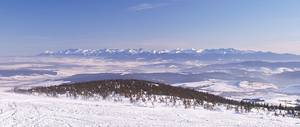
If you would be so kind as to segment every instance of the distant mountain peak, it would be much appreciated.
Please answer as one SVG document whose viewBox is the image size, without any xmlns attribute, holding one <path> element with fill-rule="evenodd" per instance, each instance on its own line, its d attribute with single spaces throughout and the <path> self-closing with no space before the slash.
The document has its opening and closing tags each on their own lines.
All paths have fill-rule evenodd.
<svg viewBox="0 0 300 127">
<path fill-rule="evenodd" d="M 206 49 L 202 52 L 205 53 L 206 53 L 210 54 L 208 53 L 215 54 L 245 54 L 250 53 L 254 53 L 257 51 L 247 50 L 239 50 L 232 48 L 221 48 L 219 49 Z"/>
<path fill-rule="evenodd" d="M 39 55 L 46 56 L 87 56 L 107 58 L 116 59 L 174 59 L 197 60 L 253 60 L 270 61 L 287 60 L 291 61 L 296 60 L 300 60 L 300 56 L 291 54 L 281 54 L 269 52 L 256 51 L 248 50 L 240 50 L 232 48 L 207 49 L 194 49 L 196 48 L 188 49 L 183 49 L 179 48 L 170 50 L 164 49 L 166 50 L 148 50 L 140 48 L 138 49 L 109 49 L 103 48 L 105 49 L 70 49 L 58 51 L 54 52 L 55 51 L 46 51 Z"/>
<path fill-rule="evenodd" d="M 52 51 L 48 51 L 48 50 L 41 54 L 44 55 L 92 55 L 104 53 L 119 53 L 136 54 L 144 53 L 157 54 L 166 54 L 171 53 L 169 54 L 186 53 L 186 54 L 193 53 L 200 53 L 204 50 L 200 49 L 193 49 L 195 48 L 189 49 L 183 49 L 179 48 L 171 50 L 163 49 L 165 50 L 148 50 L 140 48 L 138 49 L 109 49 L 103 48 L 105 49 L 70 49 L 58 51 L 56 52 Z"/>
</svg>

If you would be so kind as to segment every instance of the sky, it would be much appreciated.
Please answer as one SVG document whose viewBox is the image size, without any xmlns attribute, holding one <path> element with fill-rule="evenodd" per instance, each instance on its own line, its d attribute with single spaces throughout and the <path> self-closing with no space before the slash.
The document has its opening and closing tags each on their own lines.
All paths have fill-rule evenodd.
<svg viewBox="0 0 300 127">
<path fill-rule="evenodd" d="M 300 0 L 0 0 L 0 56 L 21 55 L 34 55 L 42 52 L 46 50 L 59 50 L 73 48 L 89 48 L 93 49 L 108 48 L 134 48 L 157 49 L 192 48 L 206 49 L 207 48 L 233 48 L 245 50 L 255 50 L 270 51 L 282 53 L 289 53 L 300 54 Z"/>
</svg>

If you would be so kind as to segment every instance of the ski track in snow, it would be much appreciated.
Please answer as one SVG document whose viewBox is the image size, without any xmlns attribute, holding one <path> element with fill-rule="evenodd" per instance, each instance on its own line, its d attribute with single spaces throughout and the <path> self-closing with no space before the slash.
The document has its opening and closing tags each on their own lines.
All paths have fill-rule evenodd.
<svg viewBox="0 0 300 127">
<path fill-rule="evenodd" d="M 254 114 L 238 114 L 228 111 L 213 111 L 202 109 L 188 109 L 162 106 L 152 107 L 144 107 L 122 102 L 116 102 L 101 100 L 103 101 L 89 101 L 60 98 L 53 98 L 16 94 L 14 93 L 0 92 L 0 127 L 7 127 L 14 126 L 19 127 L 28 126 L 32 127 L 49 126 L 69 127 L 96 126 L 106 127 L 123 126 L 137 127 L 152 126 L 167 126 L 190 127 L 194 126 L 197 127 L 201 126 L 210 127 L 255 127 L 259 126 L 264 127 L 293 127 L 300 126 L 300 119 L 278 117 L 265 115 Z"/>
</svg>

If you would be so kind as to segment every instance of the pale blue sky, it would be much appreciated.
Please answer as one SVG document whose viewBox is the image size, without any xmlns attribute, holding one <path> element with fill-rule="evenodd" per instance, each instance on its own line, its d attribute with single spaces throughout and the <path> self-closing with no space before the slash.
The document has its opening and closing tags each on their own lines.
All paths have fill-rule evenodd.
<svg viewBox="0 0 300 127">
<path fill-rule="evenodd" d="M 0 51 L 1 55 L 31 55 L 39 53 L 45 50 L 56 50 L 72 48 L 137 48 L 160 49 L 165 48 L 169 49 L 176 48 L 232 48 L 294 53 L 300 54 L 300 0 L 0 0 Z"/>
</svg>

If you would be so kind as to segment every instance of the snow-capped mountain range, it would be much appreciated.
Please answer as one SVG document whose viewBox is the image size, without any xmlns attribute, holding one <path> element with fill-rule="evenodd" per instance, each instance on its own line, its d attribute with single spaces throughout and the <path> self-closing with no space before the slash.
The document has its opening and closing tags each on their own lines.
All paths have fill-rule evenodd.
<svg viewBox="0 0 300 127">
<path fill-rule="evenodd" d="M 280 54 L 271 52 L 267 52 L 247 50 L 239 50 L 231 48 L 209 49 L 181 49 L 177 49 L 169 50 L 156 50 L 134 49 L 70 49 L 59 51 L 53 52 L 55 51 L 46 51 L 39 55 L 48 56 L 88 56 L 97 57 L 123 59 L 183 59 L 204 60 L 257 60 L 282 61 L 287 60 L 291 61 L 296 60 L 300 60 L 300 55 L 288 54 Z"/>
<path fill-rule="evenodd" d="M 55 52 L 51 51 L 46 51 L 42 54 L 47 55 L 78 55 L 91 56 L 95 56 L 103 54 L 118 54 L 116 53 L 130 54 L 134 55 L 135 54 L 140 54 L 144 53 L 153 54 L 176 54 L 180 53 L 195 54 L 200 53 L 204 50 L 200 49 L 183 49 L 165 50 L 154 50 L 136 49 L 68 49 L 66 50 L 59 51 Z"/>
</svg>

